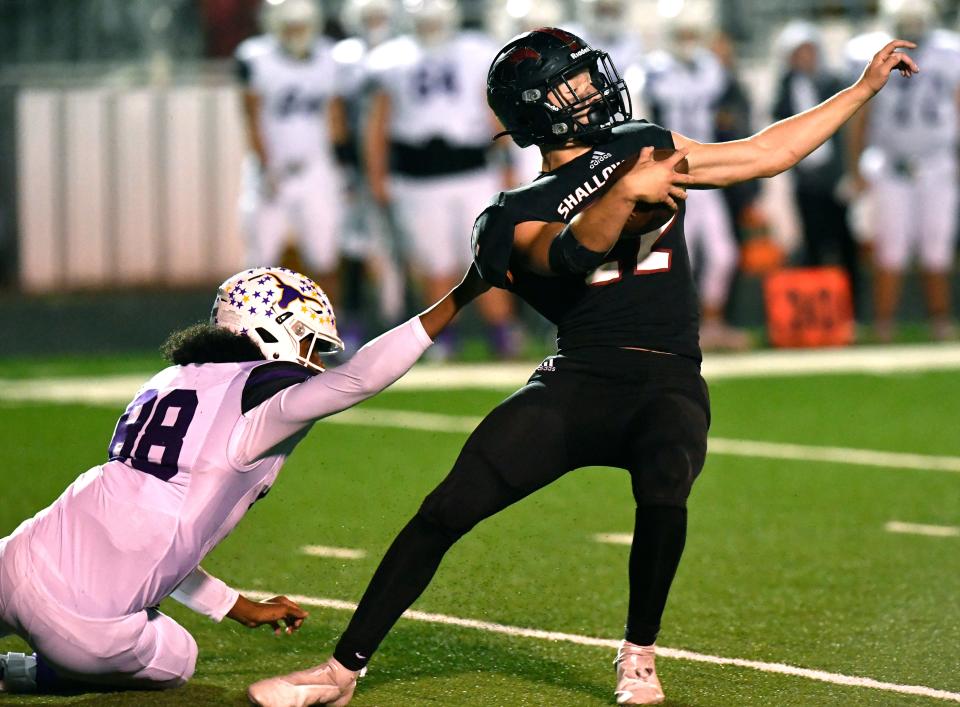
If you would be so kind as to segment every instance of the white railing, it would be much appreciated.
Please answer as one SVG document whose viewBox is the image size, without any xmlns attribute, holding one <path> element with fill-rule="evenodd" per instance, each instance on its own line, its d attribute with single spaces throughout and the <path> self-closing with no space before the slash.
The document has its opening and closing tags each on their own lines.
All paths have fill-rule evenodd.
<svg viewBox="0 0 960 707">
<path fill-rule="evenodd" d="M 20 282 L 23 289 L 34 292 L 135 285 L 187 285 L 213 282 L 243 266 L 238 207 L 243 141 L 236 88 L 229 85 L 133 89 L 95 88 L 71 89 L 21 89 L 17 102 L 17 139 Z"/>
</svg>

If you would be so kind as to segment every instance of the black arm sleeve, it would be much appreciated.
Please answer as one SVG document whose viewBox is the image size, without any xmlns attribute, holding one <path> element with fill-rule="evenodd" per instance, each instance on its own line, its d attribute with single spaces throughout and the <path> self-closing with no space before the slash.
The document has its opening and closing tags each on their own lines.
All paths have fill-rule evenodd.
<svg viewBox="0 0 960 707">
<path fill-rule="evenodd" d="M 569 223 L 560 232 L 551 243 L 548 256 L 551 270 L 558 275 L 564 275 L 581 276 L 593 271 L 603 263 L 607 253 L 592 251 L 581 244 L 576 238 Z"/>
</svg>

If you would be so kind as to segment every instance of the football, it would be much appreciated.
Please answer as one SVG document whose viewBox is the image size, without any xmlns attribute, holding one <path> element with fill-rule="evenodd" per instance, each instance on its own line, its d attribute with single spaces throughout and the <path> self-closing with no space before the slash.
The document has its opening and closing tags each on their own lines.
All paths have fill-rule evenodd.
<svg viewBox="0 0 960 707">
<path fill-rule="evenodd" d="M 621 233 L 621 238 L 635 238 L 661 227 L 672 219 L 675 212 L 665 204 L 650 204 L 638 202 L 627 220 Z M 653 150 L 653 158 L 658 161 L 666 159 L 673 155 L 675 151 L 673 149 L 661 148 Z M 676 165 L 676 171 L 683 173 L 688 173 L 689 166 L 686 157 Z M 629 162 L 630 168 L 636 160 Z"/>
</svg>

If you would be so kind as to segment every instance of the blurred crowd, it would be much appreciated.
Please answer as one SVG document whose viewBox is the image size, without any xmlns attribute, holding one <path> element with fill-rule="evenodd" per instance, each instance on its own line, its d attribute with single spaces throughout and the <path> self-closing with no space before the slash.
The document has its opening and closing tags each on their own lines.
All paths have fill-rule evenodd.
<svg viewBox="0 0 960 707">
<path fill-rule="evenodd" d="M 732 41 L 714 31 L 709 13 L 683 13 L 663 23 L 664 38 L 657 50 L 647 51 L 629 25 L 625 0 L 584 0 L 573 17 L 562 3 L 510 1 L 491 10 L 490 34 L 462 27 L 457 5 L 447 0 L 421 0 L 397 6 L 389 0 L 347 0 L 339 19 L 348 37 L 336 43 L 319 35 L 324 24 L 318 7 L 309 0 L 282 0 L 264 5 L 265 34 L 245 41 L 236 51 L 251 149 L 245 202 L 251 265 L 276 260 L 285 237 L 296 234 L 305 263 L 348 312 L 363 306 L 363 292 L 374 290 L 382 319 L 398 319 L 408 302 L 405 284 L 423 300 L 434 300 L 451 286 L 470 262 L 470 222 L 494 192 L 535 178 L 541 165 L 538 150 L 489 141 L 498 128 L 484 101 L 484 75 L 498 39 L 542 25 L 560 25 L 608 51 L 633 92 L 635 113 L 700 141 L 733 140 L 753 133 L 752 109 L 738 71 Z M 957 115 L 960 108 L 960 36 L 941 27 L 935 4 L 926 0 L 884 3 L 875 28 L 849 40 L 843 67 L 828 69 L 818 28 L 807 22 L 788 23 L 776 40 L 774 54 L 780 73 L 771 113 L 778 120 L 806 110 L 855 80 L 869 58 L 892 34 L 917 42 L 922 74 L 912 81 L 902 80 L 857 117 L 851 128 L 809 155 L 794 171 L 792 189 L 804 237 L 797 264 L 816 266 L 836 261 L 847 275 L 857 316 L 863 317 L 862 266 L 873 267 L 873 332 L 878 341 L 892 340 L 902 275 L 917 256 L 932 334 L 937 339 L 955 338 L 949 286 L 957 224 Z M 686 233 L 699 280 L 703 318 L 701 339 L 704 349 L 744 349 L 751 337 L 728 323 L 724 314 L 745 241 L 756 259 L 767 229 L 757 183 L 725 192 L 700 190 L 689 194 Z M 495 291 L 480 303 L 493 347 L 502 356 L 516 355 L 524 339 L 511 301 Z M 437 347 L 441 355 L 453 353 L 458 343 L 449 339 Z M 346 332 L 358 341 L 363 332 Z"/>
<path fill-rule="evenodd" d="M 508 138 L 490 141 L 499 128 L 485 101 L 485 75 L 499 44 L 519 32 L 546 25 L 561 26 L 609 53 L 631 90 L 634 114 L 700 141 L 736 140 L 752 134 L 767 118 L 782 119 L 808 109 L 854 81 L 872 55 L 893 35 L 916 42 L 921 73 L 909 80 L 898 76 L 846 129 L 803 160 L 789 177 L 790 197 L 800 225 L 801 244 L 787 255 L 770 235 L 775 217 L 759 183 L 689 194 L 686 233 L 701 292 L 703 349 L 744 349 L 752 345 L 751 335 L 727 321 L 731 288 L 740 273 L 759 274 L 785 264 L 814 267 L 834 263 L 844 271 L 863 338 L 893 341 L 903 277 L 917 264 L 932 338 L 956 338 L 950 287 L 957 238 L 960 89 L 960 34 L 948 27 L 947 9 L 932 0 L 885 0 L 845 39 L 842 51 L 822 37 L 822 25 L 797 20 L 782 27 L 768 51 L 777 79 L 769 105 L 756 106 L 732 39 L 718 30 L 715 4 L 660 0 L 654 40 L 635 29 L 628 0 L 496 0 L 486 3 L 445 0 L 202 0 L 163 4 L 169 11 L 158 21 L 153 3 L 124 2 L 125 13 L 140 10 L 186 45 L 191 35 L 176 28 L 190 26 L 208 56 L 232 56 L 242 91 L 242 112 L 249 147 L 240 206 L 249 265 L 274 264 L 294 245 L 300 264 L 329 291 L 346 325 L 343 337 L 353 346 L 368 335 L 359 322 L 390 323 L 448 291 L 471 261 L 469 236 L 473 220 L 495 192 L 535 179 L 541 167 L 537 148 L 518 149 Z M 529 317 L 504 292 L 493 291 L 480 300 L 478 309 L 492 349 L 503 358 L 521 354 Z M 439 357 L 454 355 L 461 344 L 453 331 L 433 349 Z"/>
</svg>

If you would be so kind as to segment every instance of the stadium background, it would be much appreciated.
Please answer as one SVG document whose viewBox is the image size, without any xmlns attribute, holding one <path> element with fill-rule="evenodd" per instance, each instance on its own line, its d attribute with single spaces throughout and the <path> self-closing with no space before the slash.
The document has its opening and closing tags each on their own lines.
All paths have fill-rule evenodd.
<svg viewBox="0 0 960 707">
<path fill-rule="evenodd" d="M 244 264 L 237 206 L 244 141 L 231 53 L 239 41 L 257 31 L 257 0 L 203 0 L 33 2 L 26 0 L 0 2 L 0 180 L 0 311 L 9 331 L 55 328 L 57 337 L 13 336 L 0 341 L 0 355 L 29 354 L 40 348 L 50 352 L 139 350 L 156 347 L 163 333 L 205 307 L 209 287 Z M 643 0 L 627 4 L 629 20 L 648 51 L 664 46 L 669 13 L 705 14 L 715 27 L 733 38 L 740 79 L 751 100 L 753 128 L 767 124 L 779 68 L 773 48 L 776 33 L 789 19 L 813 19 L 822 29 L 828 64 L 839 68 L 844 40 L 874 23 L 877 6 L 866 0 L 813 0 L 782 2 Z M 796 259 L 800 243 L 786 177 L 763 184 L 763 201 L 771 235 Z M 731 321 L 761 331 L 764 317 L 760 278 L 745 274 L 735 280 L 729 306 Z M 502 25 L 495 21 L 525 4 L 516 0 L 506 3 L 462 2 L 462 15 L 467 26 Z M 917 283 L 909 276 L 902 316 L 908 321 L 923 318 Z M 343 37 L 336 1 L 323 2 L 326 32 Z M 943 27 L 955 26 L 958 3 L 942 3 Z M 537 333 L 548 332 L 528 310 L 524 315 Z M 567 3 L 570 19 L 577 19 L 577 2 Z M 151 320 L 129 315 L 150 310 Z M 868 296 L 862 320 L 870 321 Z M 544 338 L 537 337 L 534 349 L 539 353 Z"/>
<path fill-rule="evenodd" d="M 169 331 L 204 317 L 217 282 L 241 264 L 235 201 L 242 144 L 230 53 L 236 42 L 256 30 L 257 1 L 0 0 L 0 445 L 7 453 L 0 507 L 0 536 L 51 502 L 81 471 L 102 460 L 110 429 L 140 382 L 162 365 L 155 348 Z M 960 702 L 960 443 L 955 431 L 960 412 L 960 346 L 928 343 L 920 325 L 903 333 L 908 345 L 706 356 L 714 414 L 707 468 L 692 497 L 689 541 L 659 643 L 675 650 L 657 664 L 672 705 L 934 705 Z M 324 660 L 348 616 L 339 602 L 355 602 L 396 531 L 448 467 L 475 421 L 525 379 L 533 363 L 473 367 L 424 365 L 374 401 L 317 427 L 290 462 L 273 492 L 205 562 L 211 571 L 243 589 L 304 595 L 312 617 L 292 642 L 207 621 L 168 601 L 162 606 L 197 637 L 201 656 L 195 681 L 172 694 L 2 698 L 0 704 L 244 704 L 243 691 L 250 681 Z M 612 650 L 625 610 L 626 533 L 633 513 L 625 476 L 594 468 L 574 474 L 485 524 L 457 545 L 416 609 L 444 616 L 569 634 L 587 643 L 403 620 L 387 641 L 357 693 L 357 707 L 409 705 L 600 705 L 612 703 Z M 770 43 L 780 26 L 800 16 L 819 23 L 838 62 L 842 41 L 871 22 L 876 3 L 853 0 L 729 1 L 712 4 L 716 24 L 734 37 L 757 126 L 766 123 L 774 75 Z M 762 331 L 761 278 L 744 275 L 736 282 L 732 321 Z M 630 8 L 649 48 L 661 41 L 658 8 L 672 3 L 637 1 Z M 903 316 L 918 322 L 923 313 L 916 281 L 910 281 Z M 464 17 L 476 25 L 489 15 L 487 3 L 463 2 Z M 796 242 L 796 225 L 785 219 L 774 232 L 787 245 Z M 551 353 L 545 331 L 528 346 L 531 358 Z M 960 3 L 942 5 L 946 26 L 956 26 Z M 25 649 L 18 639 L 4 638 L 0 651 Z M 323 5 L 334 32 L 337 7 L 332 1 Z M 119 269 L 121 253 L 135 266 Z M 481 346 L 467 357 L 486 358 Z"/>
</svg>

